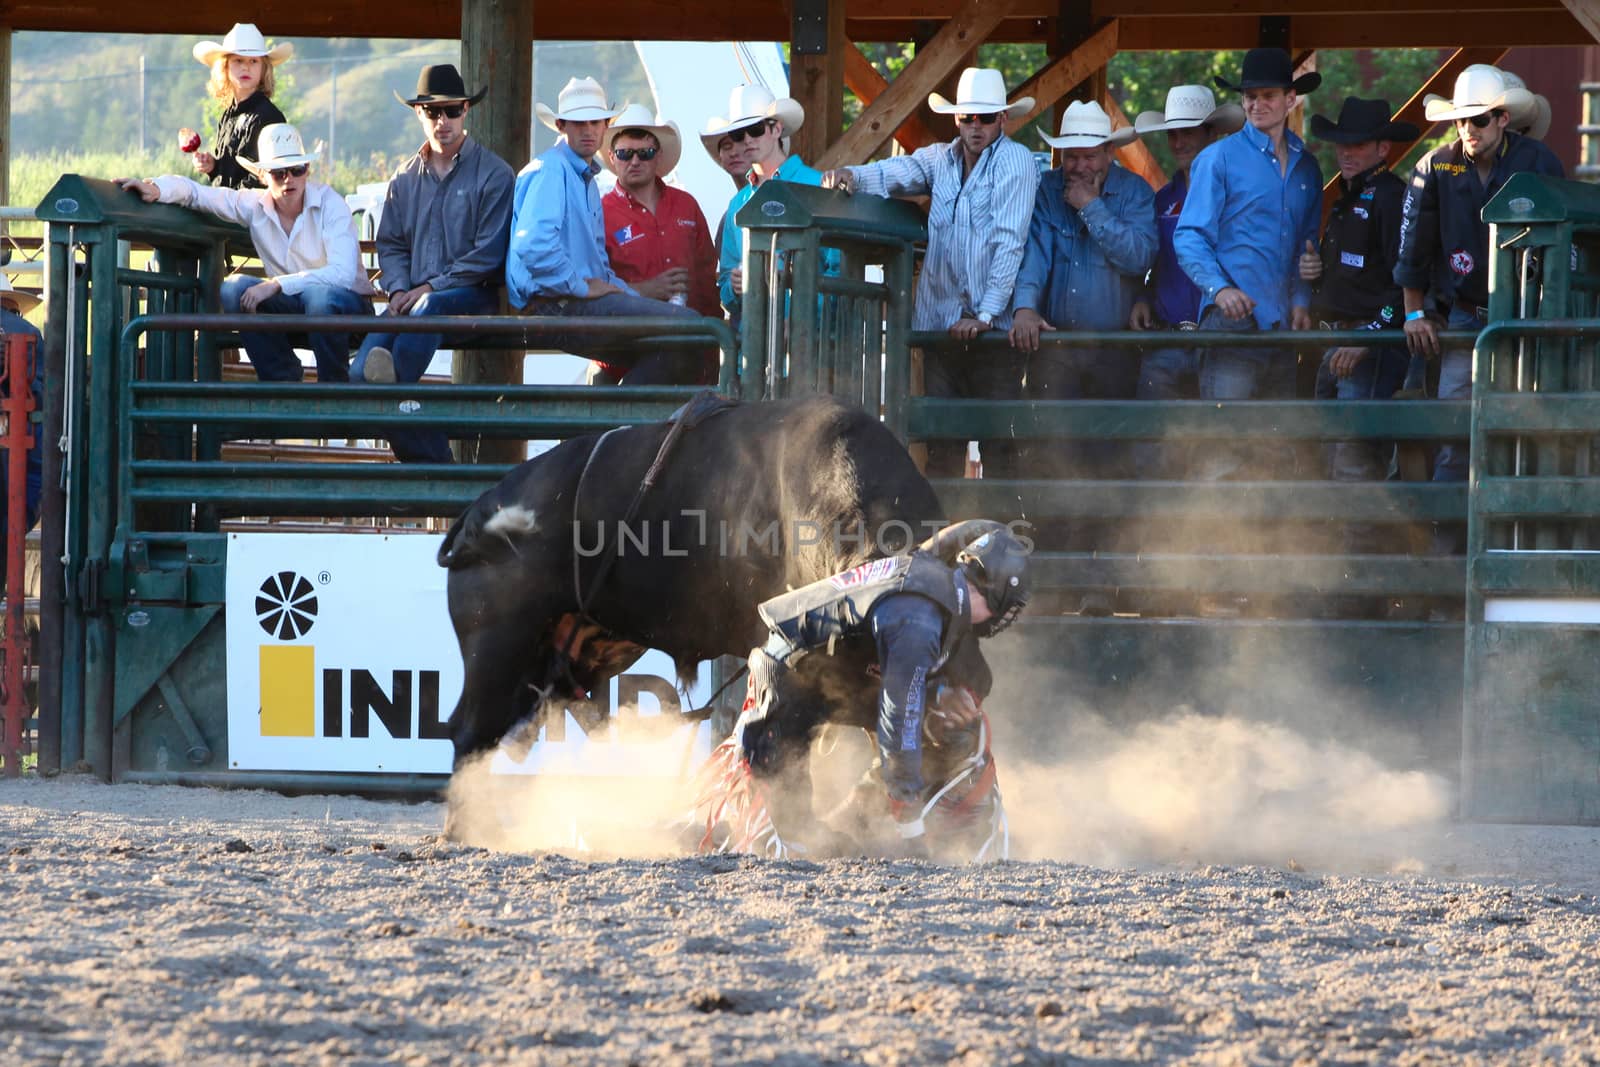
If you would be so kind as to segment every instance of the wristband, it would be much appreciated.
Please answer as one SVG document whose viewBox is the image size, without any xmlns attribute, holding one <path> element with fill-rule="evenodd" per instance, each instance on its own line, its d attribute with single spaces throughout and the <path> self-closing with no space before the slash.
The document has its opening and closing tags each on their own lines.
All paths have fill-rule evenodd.
<svg viewBox="0 0 1600 1067">
<path fill-rule="evenodd" d="M 1426 314 L 1424 310 L 1418 309 L 1406 313 L 1405 318 L 1406 323 L 1419 320 L 1425 318 Z"/>
</svg>

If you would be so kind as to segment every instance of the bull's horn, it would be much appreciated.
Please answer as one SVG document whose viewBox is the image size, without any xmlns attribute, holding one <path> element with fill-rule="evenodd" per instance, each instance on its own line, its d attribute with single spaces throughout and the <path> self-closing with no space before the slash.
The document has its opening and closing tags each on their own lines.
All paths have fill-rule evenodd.
<svg viewBox="0 0 1600 1067">
<path fill-rule="evenodd" d="M 983 534 L 1006 529 L 1004 524 L 994 520 L 984 519 L 971 519 L 946 526 L 918 546 L 919 550 L 934 555 L 948 563 L 952 563 L 957 553 Z"/>
</svg>

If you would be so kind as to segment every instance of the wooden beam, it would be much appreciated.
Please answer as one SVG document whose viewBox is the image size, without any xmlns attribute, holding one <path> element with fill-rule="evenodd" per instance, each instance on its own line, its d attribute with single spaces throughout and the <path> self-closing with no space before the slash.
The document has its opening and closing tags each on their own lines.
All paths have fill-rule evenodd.
<svg viewBox="0 0 1600 1067">
<path fill-rule="evenodd" d="M 1140 138 L 1117 150 L 1117 157 L 1123 166 L 1146 180 L 1154 190 L 1160 190 L 1167 182 L 1168 178 L 1153 154 Z M 1113 131 L 1132 125 L 1121 105 L 1107 90 L 1101 97 L 1101 104 L 1112 120 Z"/>
<path fill-rule="evenodd" d="M 1071 52 L 1052 61 L 1012 92 L 1013 100 L 1026 96 L 1034 96 L 1034 106 L 1024 115 L 1008 122 L 1008 128 L 1019 129 L 1056 103 L 1064 95 L 1105 64 L 1118 48 L 1119 24 L 1115 20 L 1101 27 Z"/>
<path fill-rule="evenodd" d="M 846 86 L 860 101 L 864 109 L 887 90 L 888 82 L 856 45 L 851 41 L 845 51 L 844 77 Z M 914 113 L 895 130 L 894 139 L 909 152 L 942 139 Z M 869 152 L 868 156 L 876 155 L 882 147 L 881 143 Z"/>
<path fill-rule="evenodd" d="M 805 160 L 818 159 L 843 130 L 843 102 L 847 53 L 856 51 L 844 35 L 846 0 L 826 0 L 826 51 L 819 55 L 800 55 L 791 47 L 790 93 L 805 109 L 805 122 L 792 138 L 791 151 Z"/>
<path fill-rule="evenodd" d="M 1600 41 L 1600 0 L 1563 0 L 1564 6 L 1587 32 L 1593 41 Z"/>
<path fill-rule="evenodd" d="M 928 93 L 948 75 L 969 51 L 988 38 L 991 30 L 1003 20 L 1017 0 L 966 0 L 959 14 L 946 23 L 887 89 L 858 118 L 844 134 L 814 165 L 824 170 L 865 159 L 869 150 L 880 144 L 912 114 Z"/>
<path fill-rule="evenodd" d="M 1366 49 L 1408 47 L 1506 47 L 1567 45 L 1582 39 L 1586 32 L 1568 11 L 1538 10 L 1464 16 L 1444 11 L 1428 14 L 1385 15 L 1364 19 L 1349 15 L 1297 15 L 1292 26 L 1295 45 L 1323 49 Z M 1206 19 L 1187 17 L 1156 18 L 1120 17 L 1120 49 L 1124 51 L 1163 51 L 1175 48 L 1204 51 L 1253 47 L 1257 28 L 1256 17 L 1220 14 Z"/>
</svg>

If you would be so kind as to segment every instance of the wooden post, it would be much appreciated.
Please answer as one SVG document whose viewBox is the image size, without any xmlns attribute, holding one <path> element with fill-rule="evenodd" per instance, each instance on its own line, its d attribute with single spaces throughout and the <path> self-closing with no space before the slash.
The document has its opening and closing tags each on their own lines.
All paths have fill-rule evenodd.
<svg viewBox="0 0 1600 1067">
<path fill-rule="evenodd" d="M 846 86 L 860 101 L 863 107 L 867 107 L 889 87 L 887 81 L 854 43 L 850 42 L 845 51 L 845 65 L 844 74 Z M 919 114 L 915 113 L 895 130 L 894 139 L 909 152 L 941 140 Z M 879 145 L 868 151 L 868 157 L 875 156 L 883 146 Z"/>
<path fill-rule="evenodd" d="M 462 74 L 470 93 L 487 84 L 490 93 L 470 111 L 469 134 L 518 170 L 529 161 L 531 150 L 531 125 L 533 82 L 532 53 L 532 4 L 515 0 L 461 0 Z M 464 384 L 521 384 L 523 352 L 492 350 L 457 350 L 453 359 L 452 380 Z M 517 462 L 525 457 L 526 443 L 507 440 L 456 441 L 458 461 Z"/>
<path fill-rule="evenodd" d="M 1110 57 L 1118 50 L 1118 22 L 1112 19 L 1067 53 L 1053 59 L 1043 68 L 1011 92 L 1012 100 L 1031 95 L 1035 101 L 1032 109 L 1017 119 L 1008 122 L 1008 129 L 1018 130 L 1092 76 L 1096 70 L 1103 70 Z M 1058 124 L 1049 131 L 1054 134 Z"/>
<path fill-rule="evenodd" d="M 821 54 L 801 54 L 791 48 L 790 94 L 805 109 L 805 122 L 792 141 L 790 150 L 808 162 L 818 160 L 843 131 L 843 104 L 847 51 L 855 51 L 845 34 L 845 0 L 826 0 L 826 51 Z"/>
<path fill-rule="evenodd" d="M 9 204 L 9 170 L 11 137 L 10 106 L 11 98 L 10 87 L 12 75 L 12 41 L 13 31 L 9 25 L 0 25 L 0 205 Z"/>
<path fill-rule="evenodd" d="M 1562 0 L 1563 4 L 1575 19 L 1588 33 L 1594 41 L 1600 41 L 1600 0 Z"/>
</svg>

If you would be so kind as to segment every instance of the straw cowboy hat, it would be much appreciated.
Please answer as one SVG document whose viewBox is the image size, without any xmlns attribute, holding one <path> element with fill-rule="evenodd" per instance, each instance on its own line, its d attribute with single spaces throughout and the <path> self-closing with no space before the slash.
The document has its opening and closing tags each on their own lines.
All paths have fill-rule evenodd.
<svg viewBox="0 0 1600 1067">
<path fill-rule="evenodd" d="M 1231 134 L 1244 126 L 1245 116 L 1242 107 L 1235 102 L 1217 106 L 1212 90 L 1202 85 L 1181 85 L 1170 88 L 1167 94 L 1164 111 L 1144 111 L 1137 116 L 1134 127 L 1138 135 L 1170 130 L 1209 126 L 1221 134 Z"/>
<path fill-rule="evenodd" d="M 1113 131 L 1111 119 L 1098 102 L 1071 102 L 1062 118 L 1059 138 L 1042 133 L 1043 140 L 1054 148 L 1066 149 L 1091 148 L 1106 145 L 1116 147 L 1128 144 L 1137 136 L 1136 130 L 1130 126 Z"/>
<path fill-rule="evenodd" d="M 776 118 L 782 123 L 784 136 L 791 135 L 802 126 L 805 116 L 803 106 L 791 97 L 776 98 L 770 90 L 761 85 L 743 84 L 731 90 L 727 117 L 713 119 L 701 136 L 713 138 L 708 146 L 714 155 L 716 138 L 733 130 L 752 125 L 766 118 Z"/>
<path fill-rule="evenodd" d="M 1529 92 L 1527 106 L 1520 108 L 1513 108 L 1510 101 L 1506 106 L 1510 115 L 1509 128 L 1536 140 L 1542 140 L 1547 133 L 1551 123 L 1551 106 L 1546 96 Z M 1487 64 L 1473 64 L 1466 68 L 1463 73 L 1479 70 L 1497 73 L 1508 88 L 1526 90 L 1526 85 L 1518 75 Z M 1429 93 L 1424 98 L 1425 109 L 1441 110 L 1451 106 L 1451 102 L 1439 95 Z"/>
<path fill-rule="evenodd" d="M 410 99 L 404 98 L 395 90 L 396 99 L 408 107 L 449 103 L 466 103 L 474 106 L 483 99 L 488 90 L 486 85 L 476 94 L 468 95 L 462 77 L 455 66 L 448 64 L 423 66 L 418 78 L 415 96 Z"/>
<path fill-rule="evenodd" d="M 956 103 L 952 103 L 938 93 L 931 93 L 927 99 L 930 110 L 942 114 L 987 114 L 1003 112 L 1010 118 L 1017 118 L 1031 110 L 1035 102 L 1033 97 L 1023 97 L 1009 104 L 1001 72 L 995 69 L 971 67 L 963 71 L 958 82 Z"/>
<path fill-rule="evenodd" d="M 237 162 L 265 183 L 271 171 L 311 163 L 317 159 L 318 152 L 307 153 L 298 130 L 293 125 L 286 123 L 274 123 L 261 128 L 257 143 L 258 159 L 253 161 L 240 156 Z"/>
<path fill-rule="evenodd" d="M 676 123 L 660 118 L 643 105 L 630 103 L 622 109 L 602 135 L 600 156 L 604 165 L 615 174 L 616 170 L 610 157 L 613 142 L 618 135 L 628 130 L 644 130 L 655 136 L 661 148 L 656 158 L 658 176 L 665 177 L 678 164 L 681 154 L 681 137 Z"/>
<path fill-rule="evenodd" d="M 536 104 L 536 113 L 543 124 L 552 129 L 557 129 L 557 120 L 582 122 L 612 119 L 621 109 L 611 107 L 600 84 L 591 77 L 578 78 L 573 76 L 559 93 L 556 111 L 541 103 Z"/>
<path fill-rule="evenodd" d="M 238 23 L 233 26 L 221 42 L 201 41 L 193 46 L 192 53 L 199 62 L 209 67 L 219 58 L 226 55 L 235 55 L 245 57 L 265 57 L 275 66 L 291 58 L 294 51 L 294 44 L 285 41 L 268 50 L 264 36 L 253 23 Z"/>
<path fill-rule="evenodd" d="M 1457 77 L 1452 98 L 1448 100 L 1437 96 L 1425 100 L 1425 116 L 1431 122 L 1452 122 L 1458 119 L 1470 118 L 1498 109 L 1503 109 L 1513 116 L 1530 112 L 1536 107 L 1532 94 L 1509 83 L 1499 68 L 1483 65 L 1475 65 L 1466 69 Z"/>
<path fill-rule="evenodd" d="M 1248 89 L 1279 88 L 1303 94 L 1313 91 L 1321 84 L 1321 75 L 1313 70 L 1295 79 L 1292 57 L 1282 49 L 1270 47 L 1249 49 L 1244 58 L 1240 78 L 1236 85 L 1217 75 L 1213 80 L 1218 87 L 1233 92 L 1241 92 Z"/>
<path fill-rule="evenodd" d="M 0 272 L 0 302 L 11 301 L 15 303 L 20 314 L 26 315 L 43 303 L 40 297 L 32 294 L 14 289 L 8 276 Z"/>
<path fill-rule="evenodd" d="M 1352 96 L 1343 100 L 1337 123 L 1320 114 L 1310 118 L 1310 131 L 1316 138 L 1338 144 L 1350 145 L 1378 141 L 1414 141 L 1421 133 L 1413 123 L 1392 120 L 1388 102 L 1380 99 L 1362 99 Z"/>
</svg>

